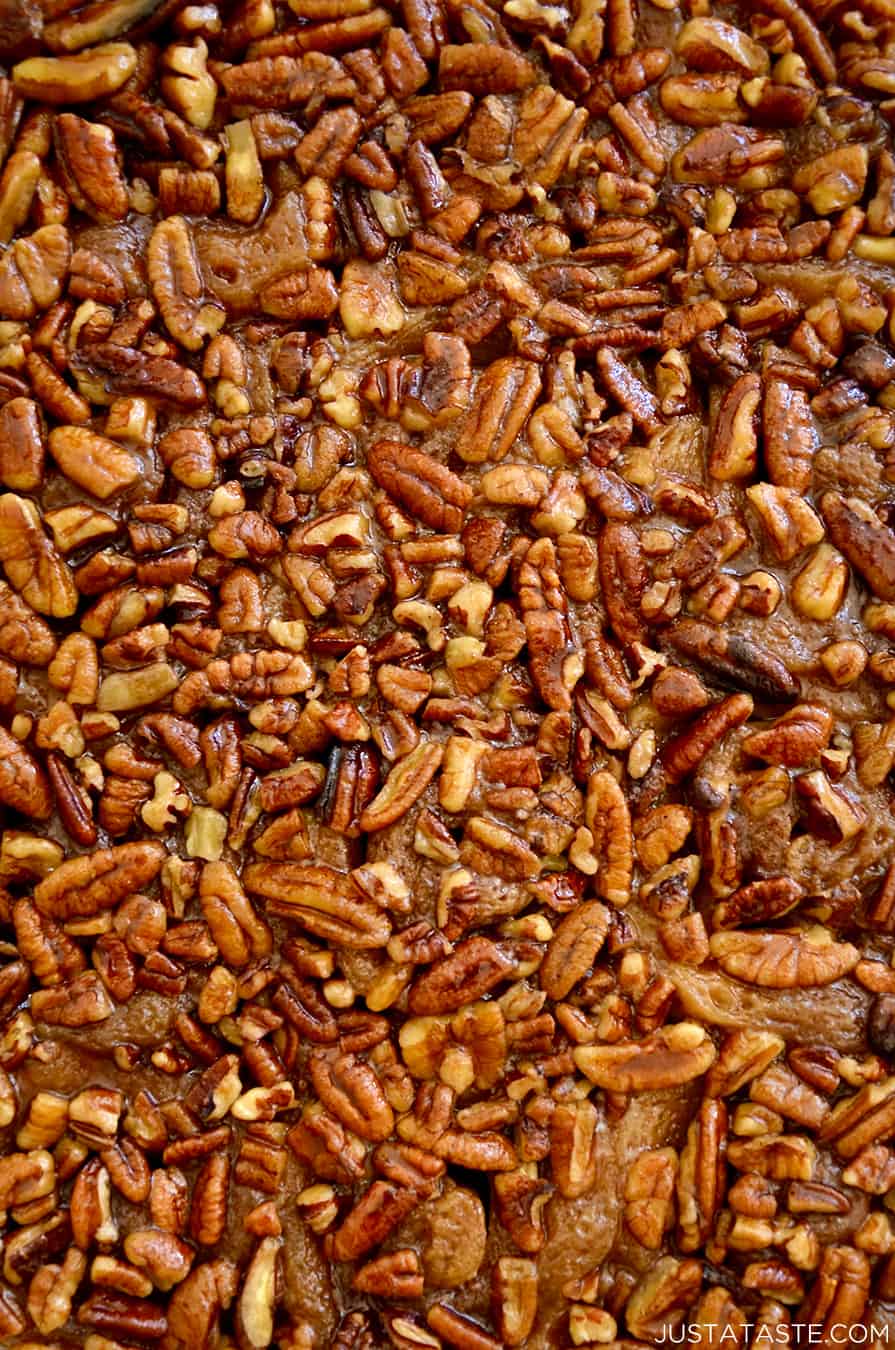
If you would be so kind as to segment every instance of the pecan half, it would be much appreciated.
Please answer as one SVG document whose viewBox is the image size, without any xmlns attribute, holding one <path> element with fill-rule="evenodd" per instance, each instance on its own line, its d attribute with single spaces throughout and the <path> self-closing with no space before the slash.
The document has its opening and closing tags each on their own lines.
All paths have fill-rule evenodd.
<svg viewBox="0 0 895 1350">
<path fill-rule="evenodd" d="M 834 942 L 827 930 L 815 930 L 770 932 L 764 933 L 724 932 L 714 933 L 710 939 L 710 952 L 724 971 L 747 983 L 770 988 L 809 988 L 833 983 L 855 967 L 861 954 L 852 944 Z"/>
<path fill-rule="evenodd" d="M 265 898 L 270 909 L 299 923 L 313 934 L 339 945 L 362 948 L 385 947 L 391 932 L 388 917 L 371 902 L 364 900 L 348 876 L 327 866 L 299 863 L 260 862 L 250 864 L 244 871 L 243 882 L 248 890 Z"/>
<path fill-rule="evenodd" d="M 895 532 L 881 521 L 871 508 L 861 499 L 856 497 L 847 498 L 837 492 L 827 492 L 821 499 L 820 507 L 833 543 L 860 574 L 874 594 L 887 601 L 895 600 Z"/>
<path fill-rule="evenodd" d="M 62 863 L 34 888 L 34 900 L 38 909 L 50 917 L 65 919 L 92 916 L 104 910 L 113 908 L 125 897 L 138 891 L 158 874 L 167 855 L 162 844 L 146 841 L 125 844 L 70 859 Z"/>
<path fill-rule="evenodd" d="M 575 1062 L 584 1075 L 597 1086 L 613 1092 L 647 1091 L 678 1086 L 704 1074 L 714 1062 L 717 1051 L 705 1028 L 691 1022 L 679 1022 L 656 1032 L 639 1042 L 632 1041 L 603 1046 L 579 1046 L 572 1052 Z"/>
<path fill-rule="evenodd" d="M 452 533 L 462 529 L 466 509 L 472 500 L 472 490 L 448 468 L 421 450 L 392 441 L 379 441 L 374 444 L 367 456 L 367 467 L 376 481 L 430 528 Z"/>
<path fill-rule="evenodd" d="M 0 562 L 10 583 L 35 611 L 58 618 L 70 617 L 77 607 L 78 595 L 69 567 L 45 534 L 38 511 L 30 500 L 12 493 L 5 493 L 0 496 Z"/>
<path fill-rule="evenodd" d="M 800 686 L 797 678 L 780 659 L 745 636 L 732 632 L 723 632 L 709 624 L 689 619 L 680 619 L 670 626 L 666 635 L 668 643 L 676 650 L 717 675 L 727 683 L 746 688 L 757 695 L 788 701 L 798 696 Z"/>
</svg>

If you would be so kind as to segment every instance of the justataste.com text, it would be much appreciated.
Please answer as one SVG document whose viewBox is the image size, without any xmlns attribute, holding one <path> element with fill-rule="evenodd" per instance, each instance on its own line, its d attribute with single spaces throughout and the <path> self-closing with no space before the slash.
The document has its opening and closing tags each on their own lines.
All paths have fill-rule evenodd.
<svg viewBox="0 0 895 1350">
<path fill-rule="evenodd" d="M 655 1344 L 681 1345 L 685 1344 L 738 1345 L 748 1338 L 751 1345 L 811 1345 L 830 1344 L 847 1346 L 889 1342 L 889 1327 L 851 1323 L 833 1324 L 825 1327 L 815 1323 L 770 1324 L 745 1322 L 736 1325 L 730 1324 L 696 1323 L 675 1328 L 667 1327 L 655 1338 Z"/>
</svg>

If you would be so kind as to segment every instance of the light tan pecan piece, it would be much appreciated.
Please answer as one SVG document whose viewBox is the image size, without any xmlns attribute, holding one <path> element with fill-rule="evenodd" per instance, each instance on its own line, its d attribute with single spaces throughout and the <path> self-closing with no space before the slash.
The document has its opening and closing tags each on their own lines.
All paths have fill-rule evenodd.
<svg viewBox="0 0 895 1350">
<path fill-rule="evenodd" d="M 10 583 L 32 609 L 55 618 L 67 618 L 76 611 L 79 596 L 68 565 L 44 532 L 37 508 L 30 500 L 12 493 L 4 493 L 0 498 L 0 563 Z"/>
<path fill-rule="evenodd" d="M 403 817 L 424 792 L 440 766 L 444 751 L 442 743 L 424 741 L 394 766 L 381 790 L 364 809 L 360 816 L 359 829 L 371 833 L 387 827 Z"/>
<path fill-rule="evenodd" d="M 502 1255 L 496 1262 L 493 1269 L 491 1293 L 495 1324 L 503 1345 L 510 1347 L 523 1346 L 533 1329 L 538 1309 L 538 1277 L 537 1264 L 529 1259 Z"/>
<path fill-rule="evenodd" d="M 409 991 L 408 1006 L 411 1012 L 417 1015 L 429 1015 L 454 1012 L 482 997 L 497 985 L 506 980 L 513 969 L 513 960 L 489 938 L 478 935 L 459 943 L 451 953 L 437 961 L 416 979 Z"/>
<path fill-rule="evenodd" d="M 34 56 L 13 66 L 12 76 L 15 87 L 22 94 L 43 103 L 58 104 L 86 103 L 101 99 L 121 88 L 135 71 L 138 57 L 135 48 L 128 42 L 110 42 L 89 47 L 85 50 L 58 56 Z"/>
<path fill-rule="evenodd" d="M 41 1198 L 51 1192 L 56 1180 L 56 1171 L 53 1156 L 44 1149 L 35 1149 L 28 1152 L 9 1152 L 0 1161 L 0 1209 L 5 1211 Z"/>
<path fill-rule="evenodd" d="M 677 1188 L 678 1214 L 678 1245 L 682 1251 L 693 1252 L 704 1246 L 711 1232 L 724 1199 L 726 1169 L 725 1150 L 728 1122 L 727 1107 L 718 1099 L 706 1098 L 702 1102 L 696 1115 L 688 1128 L 686 1143 L 681 1152 Z"/>
<path fill-rule="evenodd" d="M 116 906 L 122 899 L 139 891 L 157 876 L 167 855 L 162 844 L 152 841 L 140 841 L 98 850 L 93 853 L 66 860 L 36 885 L 34 892 L 34 902 L 41 912 L 53 918 L 64 919 L 88 917 Z"/>
<path fill-rule="evenodd" d="M 678 1156 L 673 1148 L 665 1147 L 645 1150 L 636 1157 L 629 1167 L 625 1181 L 624 1198 L 624 1222 L 632 1234 L 643 1246 L 654 1251 L 661 1247 L 664 1235 L 673 1226 L 675 1186 L 678 1168 Z"/>
<path fill-rule="evenodd" d="M 423 450 L 391 441 L 377 441 L 367 455 L 367 468 L 377 483 L 431 529 L 455 534 L 462 528 L 465 513 L 472 499 L 472 489 L 448 468 Z"/>
<path fill-rule="evenodd" d="M 764 396 L 762 419 L 764 454 L 769 476 L 772 483 L 804 493 L 811 484 L 813 458 L 819 446 L 819 437 L 805 390 L 781 380 L 772 378 L 767 385 Z"/>
<path fill-rule="evenodd" d="M 754 473 L 757 462 L 757 437 L 756 416 L 761 395 L 761 380 L 757 373 L 747 372 L 737 378 L 723 396 L 713 428 L 708 466 L 711 475 L 721 481 L 737 480 L 750 477 Z"/>
<path fill-rule="evenodd" d="M 51 431 L 48 442 L 51 455 L 64 474 L 75 484 L 94 496 L 105 500 L 133 485 L 141 475 L 140 463 L 136 456 L 115 442 L 83 426 L 58 426 Z"/>
<path fill-rule="evenodd" d="M 845 497 L 837 492 L 829 491 L 821 498 L 820 507 L 833 543 L 864 579 L 873 593 L 883 600 L 895 600 L 895 531 L 882 522 L 870 506 L 859 497 Z"/>
<path fill-rule="evenodd" d="M 57 160 L 67 192 L 74 205 L 98 222 L 107 224 L 125 218 L 129 209 L 129 199 L 113 131 L 109 127 L 88 121 L 72 113 L 62 113 L 55 119 L 54 136 Z"/>
<path fill-rule="evenodd" d="M 692 1258 L 681 1260 L 672 1256 L 661 1256 L 638 1281 L 630 1295 L 625 1308 L 625 1316 L 629 1333 L 643 1341 L 654 1342 L 657 1338 L 664 1339 L 670 1331 L 680 1326 L 687 1310 L 696 1300 L 702 1281 L 703 1270 L 701 1262 Z"/>
<path fill-rule="evenodd" d="M 45 773 L 30 751 L 4 728 L 0 727 L 0 802 L 32 819 L 46 820 L 51 815 L 53 807 L 53 795 Z"/>
<path fill-rule="evenodd" d="M 263 1350 L 273 1342 L 275 1312 L 282 1285 L 280 1270 L 283 1239 L 280 1235 L 269 1235 L 261 1238 L 247 1266 L 235 1310 L 235 1320 L 238 1342 L 254 1350 Z"/>
<path fill-rule="evenodd" d="M 167 327 L 173 338 L 189 351 L 199 351 L 206 339 L 214 336 L 222 327 L 226 317 L 225 309 L 217 302 L 207 300 L 198 261 L 189 227 L 183 217 L 173 216 L 157 224 L 147 246 L 147 268 L 152 292 Z"/>
<path fill-rule="evenodd" d="M 725 931 L 714 933 L 710 939 L 710 953 L 725 972 L 744 982 L 768 988 L 808 988 L 831 984 L 853 969 L 860 958 L 860 951 L 851 944 L 835 942 L 827 929 L 816 928 L 811 930 L 760 932 Z"/>
<path fill-rule="evenodd" d="M 462 425 L 455 449 L 460 458 L 469 463 L 502 460 L 521 434 L 541 390 L 541 378 L 537 365 L 531 361 L 515 357 L 501 357 L 488 366 L 480 378 L 469 415 Z"/>
<path fill-rule="evenodd" d="M 271 649 L 238 652 L 228 659 L 221 658 L 211 661 L 204 669 L 191 671 L 183 680 L 173 696 L 172 705 L 176 714 L 188 715 L 203 706 L 225 707 L 239 700 L 254 703 L 273 697 L 289 697 L 309 689 L 314 681 L 313 667 L 302 653 Z"/>
<path fill-rule="evenodd" d="M 281 916 L 291 918 L 315 935 L 335 944 L 358 948 L 376 948 L 386 946 L 392 929 L 387 914 L 362 897 L 348 876 L 328 866 L 291 862 L 251 863 L 245 870 L 243 881 L 248 891 L 263 896 L 271 909 Z"/>
<path fill-rule="evenodd" d="M 608 932 L 610 915 L 605 906 L 598 901 L 590 901 L 582 904 L 564 916 L 554 933 L 539 971 L 539 980 L 542 988 L 553 1001 L 565 999 L 577 981 L 591 968 Z"/>
<path fill-rule="evenodd" d="M 826 216 L 845 209 L 860 199 L 866 182 L 869 162 L 867 147 L 862 144 L 853 143 L 838 146 L 809 160 L 797 168 L 792 178 L 793 189 L 807 200 L 817 215 Z"/>
<path fill-rule="evenodd" d="M 716 18 L 699 16 L 688 20 L 677 35 L 675 51 L 691 69 L 712 72 L 723 70 L 733 70 L 745 75 L 762 75 L 767 73 L 770 65 L 768 53 L 763 47 L 740 28 Z"/>
<path fill-rule="evenodd" d="M 765 730 L 751 733 L 741 742 L 744 752 L 770 764 L 791 768 L 802 767 L 816 761 L 820 753 L 827 745 L 833 730 L 833 717 L 828 708 L 818 704 L 800 703 Z"/>
<path fill-rule="evenodd" d="M 572 1052 L 576 1065 L 591 1082 L 600 1087 L 613 1092 L 649 1091 L 682 1085 L 705 1073 L 716 1059 L 717 1051 L 705 1028 L 695 1023 L 684 1021 L 664 1027 L 640 1041 L 624 1041 L 608 1045 L 579 1046 Z"/>
<path fill-rule="evenodd" d="M 596 1184 L 600 1162 L 604 1156 L 606 1133 L 604 1119 L 594 1103 L 588 1099 L 558 1103 L 551 1114 L 549 1126 L 551 1173 L 557 1189 L 566 1199 L 576 1199 L 593 1191 Z"/>
<path fill-rule="evenodd" d="M 824 537 L 824 525 L 809 503 L 795 490 L 766 483 L 757 483 L 746 489 L 746 494 L 759 516 L 772 548 L 781 561 L 788 562 L 810 545 L 819 543 Z"/>
<path fill-rule="evenodd" d="M 16 239 L 8 248 L 0 261 L 0 317 L 7 319 L 24 320 L 33 318 L 39 311 L 47 308 L 59 299 L 69 270 L 71 255 L 71 241 L 67 230 L 62 224 L 51 224 L 42 227 L 29 236 Z"/>
</svg>

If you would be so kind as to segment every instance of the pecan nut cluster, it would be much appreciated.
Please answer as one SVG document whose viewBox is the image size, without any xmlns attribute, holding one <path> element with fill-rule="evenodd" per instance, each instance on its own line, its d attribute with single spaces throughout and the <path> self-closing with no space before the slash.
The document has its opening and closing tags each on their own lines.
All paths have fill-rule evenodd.
<svg viewBox="0 0 895 1350">
<path fill-rule="evenodd" d="M 0 1345 L 30 1350 L 562 1350 L 578 1347 L 885 1340 L 895 1322 L 895 18 L 891 0 L 209 0 L 0 0 Z"/>
</svg>

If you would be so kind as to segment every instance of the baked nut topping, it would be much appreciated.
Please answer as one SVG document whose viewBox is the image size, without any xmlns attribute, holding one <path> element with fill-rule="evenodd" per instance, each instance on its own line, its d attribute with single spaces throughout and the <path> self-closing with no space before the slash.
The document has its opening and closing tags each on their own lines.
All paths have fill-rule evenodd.
<svg viewBox="0 0 895 1350">
<path fill-rule="evenodd" d="M 25 1350 L 568 1350 L 572 1347 L 885 1340 L 895 1322 L 895 148 L 895 15 L 886 0 L 733 0 L 209 0 L 0 0 L 0 1344 Z"/>
</svg>

